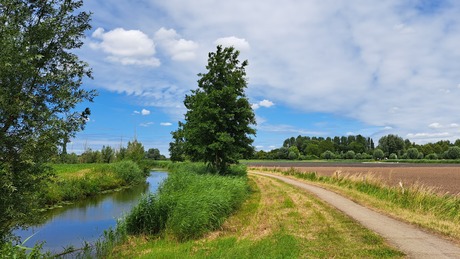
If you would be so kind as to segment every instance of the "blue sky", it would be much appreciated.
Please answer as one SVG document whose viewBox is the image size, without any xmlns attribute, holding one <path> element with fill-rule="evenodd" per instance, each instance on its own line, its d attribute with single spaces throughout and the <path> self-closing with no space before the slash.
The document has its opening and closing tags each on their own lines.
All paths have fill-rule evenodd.
<svg viewBox="0 0 460 259">
<path fill-rule="evenodd" d="M 83 103 L 81 107 L 90 106 L 92 114 L 85 130 L 79 133 L 67 149 L 80 154 L 85 147 L 96 150 L 106 145 L 118 148 L 136 137 L 147 148 L 159 148 L 162 154 L 168 155 L 170 132 L 175 130 L 185 111 L 183 104 L 183 97 L 197 87 L 198 73 L 206 72 L 207 53 L 216 50 L 216 45 L 233 46 L 241 51 L 240 57 L 249 61 L 247 95 L 255 110 L 258 124 L 254 145 L 260 150 L 269 150 L 281 146 L 284 139 L 299 135 L 331 137 L 352 134 L 361 134 L 377 141 L 382 135 L 396 134 L 420 144 L 445 139 L 454 140 L 460 137 L 460 9 L 460 1 L 398 0 L 374 1 L 291 0 L 279 1 L 155 0 L 121 1 L 86 0 L 83 9 L 92 12 L 92 29 L 88 31 L 84 46 L 76 53 L 93 68 L 94 79 L 84 81 L 84 88 L 98 90 L 99 94 L 94 103 Z"/>
</svg>

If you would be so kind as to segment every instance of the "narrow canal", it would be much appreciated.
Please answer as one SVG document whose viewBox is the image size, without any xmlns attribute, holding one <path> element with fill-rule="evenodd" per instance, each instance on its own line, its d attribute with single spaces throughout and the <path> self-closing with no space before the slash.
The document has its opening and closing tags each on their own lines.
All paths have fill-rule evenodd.
<svg viewBox="0 0 460 259">
<path fill-rule="evenodd" d="M 45 251 L 50 251 L 56 253 L 62 251 L 70 246 L 77 248 L 82 247 L 85 242 L 93 243 L 108 229 L 115 226 L 118 219 L 131 210 L 132 207 L 137 204 L 142 195 L 148 192 L 156 192 L 159 186 L 168 176 L 167 172 L 153 171 L 144 184 L 120 191 L 89 198 L 63 207 L 51 210 L 47 212 L 45 222 L 39 225 L 30 228 L 26 230 L 19 230 L 15 232 L 23 240 L 32 236 L 25 245 L 30 247 L 39 242 L 45 242 L 43 247 Z"/>
</svg>

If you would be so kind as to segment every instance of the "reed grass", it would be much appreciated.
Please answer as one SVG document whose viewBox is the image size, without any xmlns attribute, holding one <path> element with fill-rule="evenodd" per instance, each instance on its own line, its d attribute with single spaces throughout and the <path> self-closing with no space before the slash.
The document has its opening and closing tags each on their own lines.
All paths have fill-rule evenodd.
<svg viewBox="0 0 460 259">
<path fill-rule="evenodd" d="M 219 227 L 229 215 L 233 213 L 240 206 L 247 196 L 249 190 L 246 178 L 236 177 L 224 177 L 216 175 L 200 174 L 185 172 L 179 170 L 171 174 L 159 189 L 158 194 L 150 194 L 143 198 L 137 206 L 126 217 L 126 225 L 128 234 L 146 234 L 150 235 L 162 233 L 171 238 L 181 241 L 197 238 L 202 236 L 206 233 Z"/>
</svg>

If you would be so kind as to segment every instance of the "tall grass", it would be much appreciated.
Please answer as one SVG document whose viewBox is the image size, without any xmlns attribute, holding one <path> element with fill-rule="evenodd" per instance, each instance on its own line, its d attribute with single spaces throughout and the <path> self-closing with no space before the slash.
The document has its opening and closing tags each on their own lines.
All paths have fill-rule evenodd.
<svg viewBox="0 0 460 259">
<path fill-rule="evenodd" d="M 150 194 L 143 198 L 137 206 L 127 215 L 126 220 L 127 232 L 131 234 L 158 234 L 161 232 L 173 238 L 181 241 L 200 237 L 206 233 L 221 226 L 225 219 L 241 205 L 247 196 L 249 190 L 246 178 L 238 177 L 225 177 L 216 175 L 204 174 L 198 174 L 190 172 L 177 171 L 172 173 L 160 188 L 157 194 Z"/>
<path fill-rule="evenodd" d="M 192 172 L 198 174 L 217 174 L 218 172 L 213 168 L 203 163 L 179 162 L 175 162 L 177 163 L 173 163 L 165 164 L 168 171 L 173 172 Z M 227 173 L 227 176 L 247 176 L 247 166 L 244 164 L 235 164 L 231 165 Z"/>
<path fill-rule="evenodd" d="M 353 189 L 381 200 L 403 209 L 407 209 L 416 212 L 433 215 L 437 218 L 443 220 L 447 220 L 460 223 L 460 195 L 455 196 L 447 194 L 439 194 L 432 188 L 420 184 L 416 184 L 406 187 L 402 182 L 400 186 L 389 186 L 385 184 L 383 180 L 370 174 L 347 175 L 343 175 L 337 172 L 331 177 L 325 176 L 318 176 L 315 172 L 309 173 L 301 172 L 292 168 L 288 170 L 277 170 L 285 175 L 290 175 L 299 178 L 306 179 L 310 181 L 319 182 L 337 185 L 349 189 Z"/>
<path fill-rule="evenodd" d="M 124 161 L 112 164 L 80 165 L 60 165 L 56 166 L 56 176 L 46 189 L 42 190 L 41 197 L 43 204 L 50 205 L 65 201 L 72 201 L 99 194 L 104 191 L 111 190 L 126 186 L 137 184 L 145 180 L 146 174 L 141 170 L 137 164 L 131 161 Z"/>
</svg>

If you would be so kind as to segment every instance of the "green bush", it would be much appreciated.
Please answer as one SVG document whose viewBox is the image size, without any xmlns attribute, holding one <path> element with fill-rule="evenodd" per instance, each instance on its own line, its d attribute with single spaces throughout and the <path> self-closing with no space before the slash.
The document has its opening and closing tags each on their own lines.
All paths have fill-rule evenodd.
<svg viewBox="0 0 460 259">
<path fill-rule="evenodd" d="M 144 180 L 145 175 L 143 172 L 135 162 L 129 160 L 125 160 L 117 163 L 111 164 L 113 172 L 115 173 L 118 178 L 119 178 L 127 184 L 139 183 L 140 182 Z"/>
<path fill-rule="evenodd" d="M 436 160 L 438 159 L 438 155 L 435 153 L 431 153 L 429 154 L 424 158 L 431 160 Z"/>
<path fill-rule="evenodd" d="M 397 160 L 397 155 L 395 153 L 391 153 L 389 157 L 389 159 L 395 160 L 396 158 Z"/>
<path fill-rule="evenodd" d="M 350 150 L 345 153 L 345 158 L 348 159 L 354 159 L 356 155 L 354 151 Z"/>
<path fill-rule="evenodd" d="M 189 168 L 194 167 L 205 169 L 207 166 L 187 164 L 185 163 L 180 166 L 175 165 L 177 171 L 171 174 L 159 189 L 158 194 L 150 194 L 144 197 L 141 201 L 127 216 L 125 220 L 128 233 L 135 234 L 143 233 L 146 234 L 157 234 L 162 231 L 173 236 L 179 240 L 186 240 L 199 237 L 206 233 L 219 227 L 229 215 L 239 207 L 247 196 L 249 189 L 246 178 L 242 177 L 233 177 L 205 174 L 199 174 L 181 171 L 185 167 Z"/>
<path fill-rule="evenodd" d="M 460 147 L 456 146 L 452 146 L 454 147 L 449 147 L 447 151 L 446 152 L 446 158 L 451 159 L 459 159 L 460 157 Z"/>
<path fill-rule="evenodd" d="M 325 159 L 330 160 L 328 159 L 333 159 L 335 158 L 335 154 L 332 152 L 328 150 L 323 153 L 321 155 L 322 158 Z"/>
<path fill-rule="evenodd" d="M 375 149 L 373 153 L 373 158 L 376 160 L 380 160 L 384 158 L 384 152 L 380 149 Z"/>
<path fill-rule="evenodd" d="M 418 159 L 419 157 L 419 153 L 418 149 L 414 148 L 409 148 L 407 151 L 407 157 L 410 159 Z"/>
</svg>

